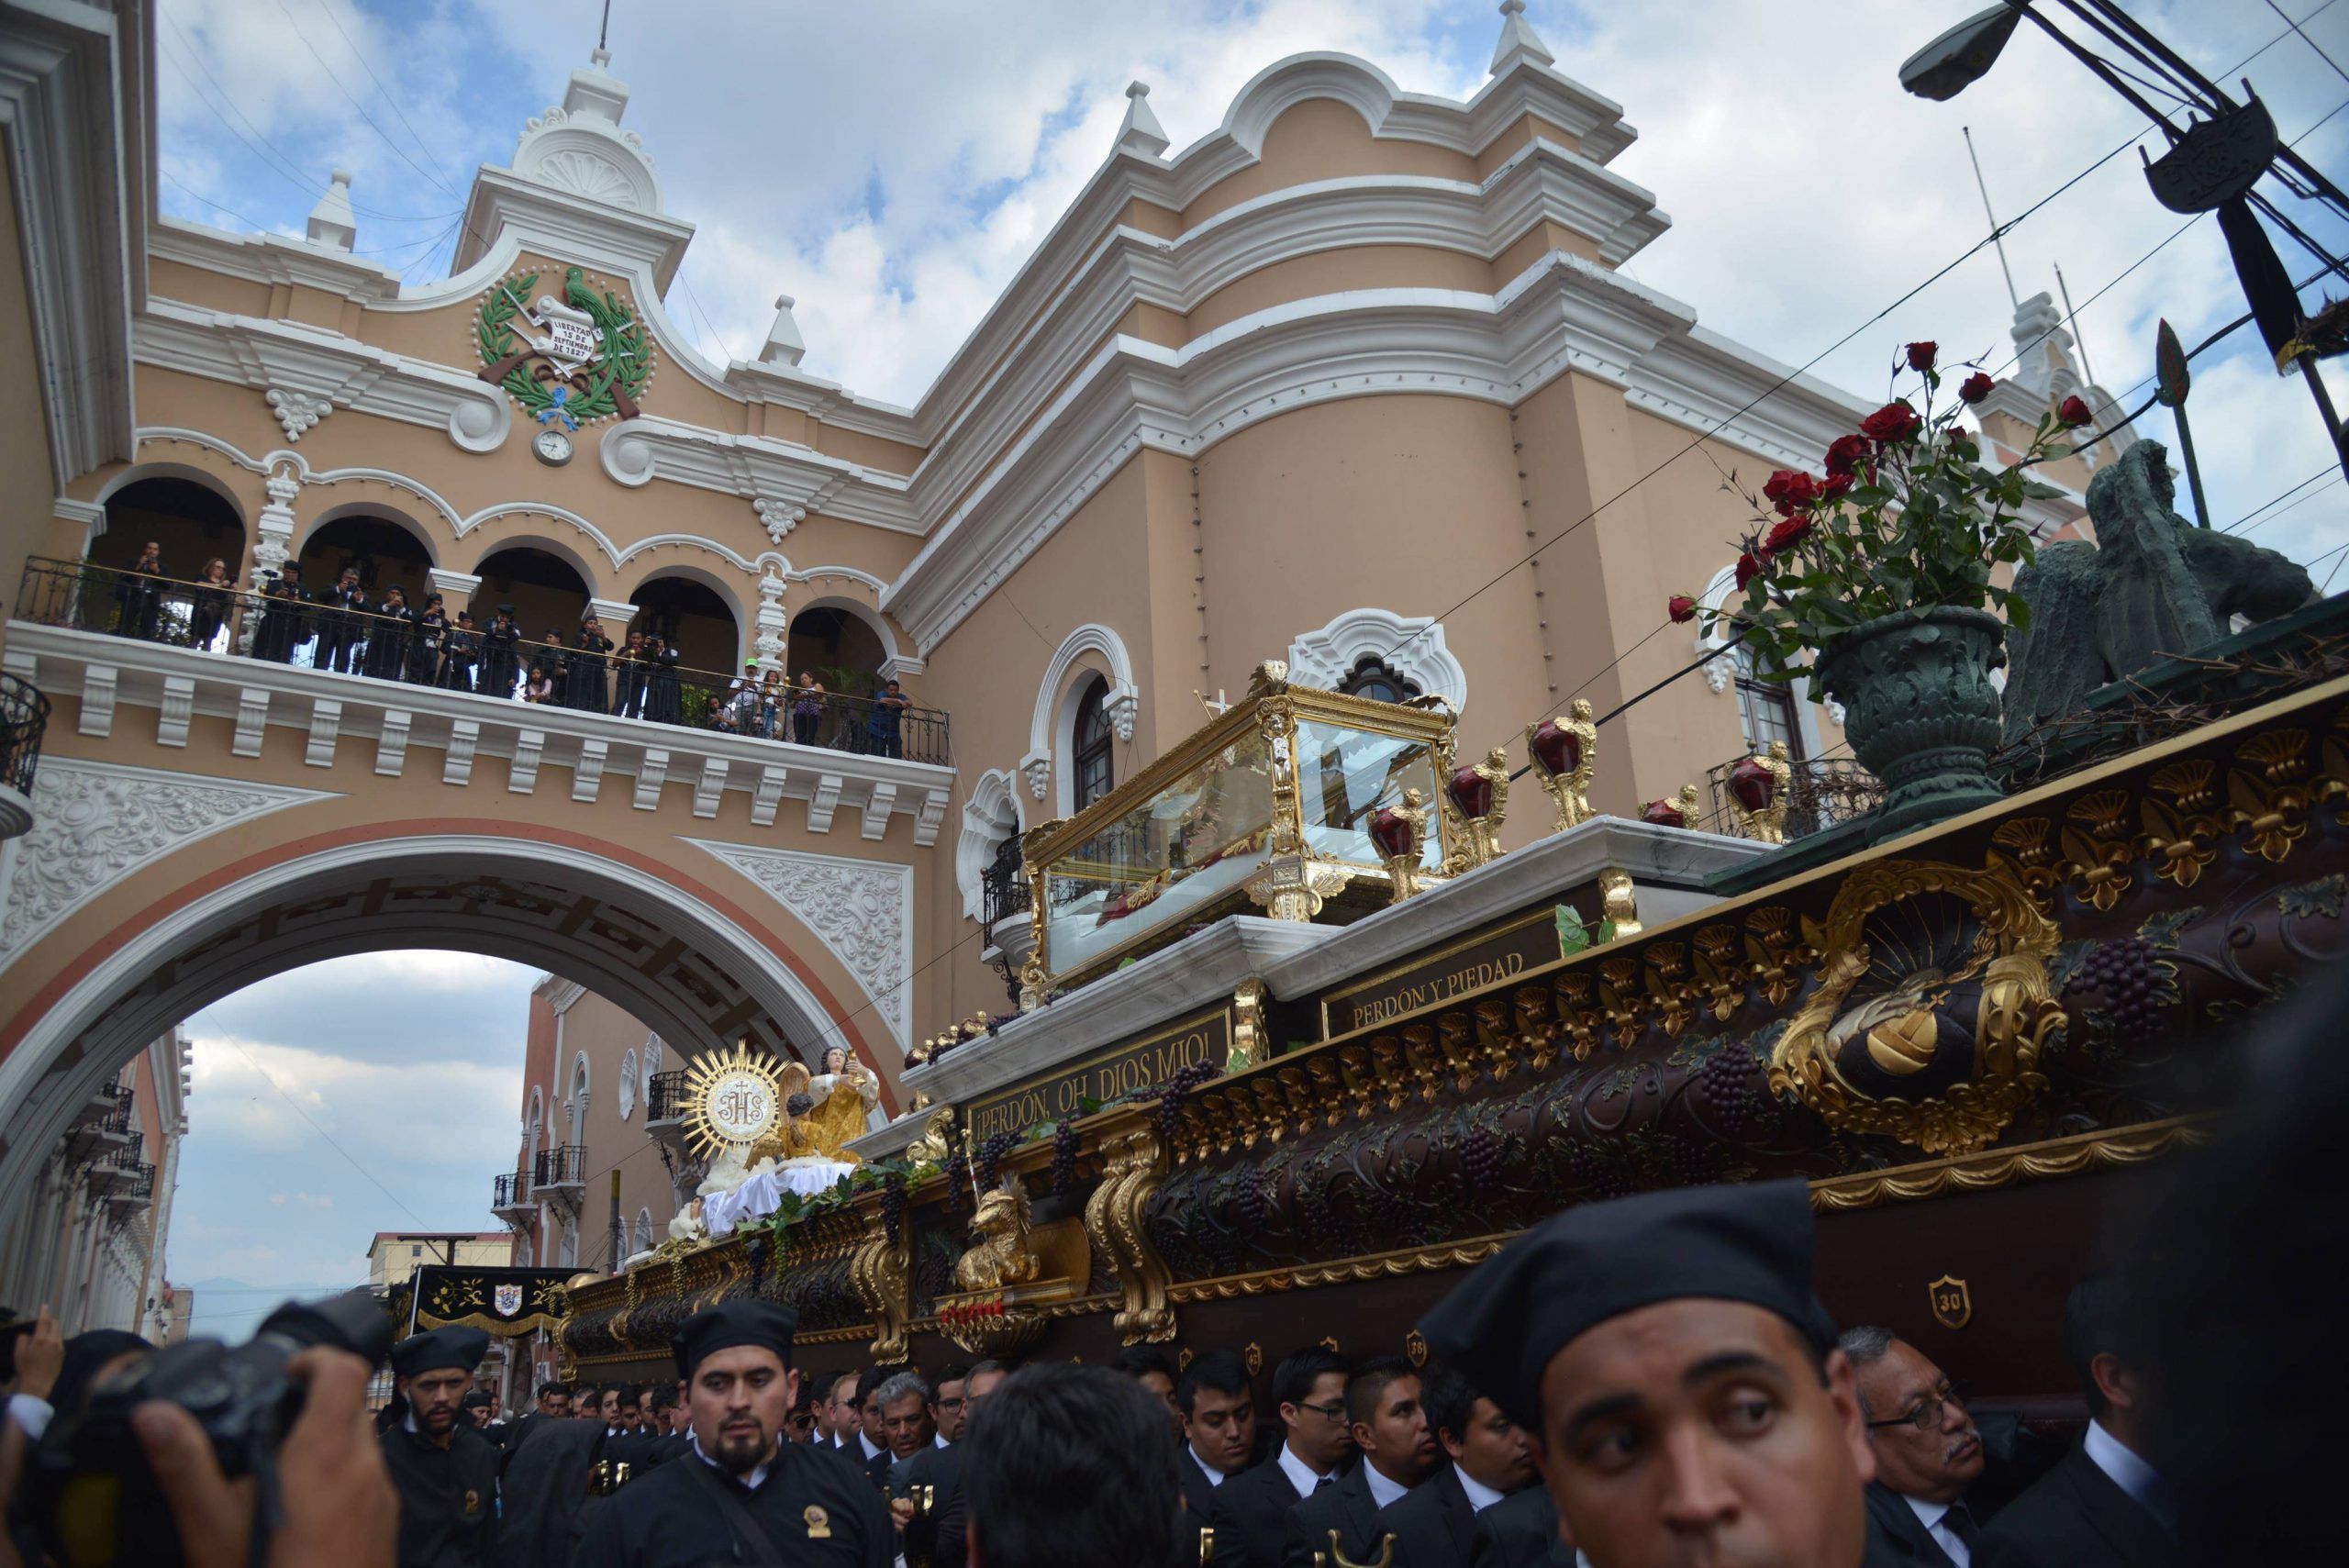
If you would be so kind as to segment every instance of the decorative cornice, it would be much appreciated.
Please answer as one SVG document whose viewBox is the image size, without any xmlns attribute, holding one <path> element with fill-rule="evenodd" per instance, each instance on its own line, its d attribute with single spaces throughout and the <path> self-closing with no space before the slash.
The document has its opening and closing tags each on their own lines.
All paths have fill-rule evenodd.
<svg viewBox="0 0 2349 1568">
<path fill-rule="evenodd" d="M 512 424 L 512 406 L 502 392 L 461 371 L 400 354 L 330 331 L 287 321 L 215 311 L 157 299 L 133 325 L 133 352 L 140 362 L 257 389 L 282 388 L 400 422 L 443 428 L 464 451 L 485 452 L 501 446 Z"/>
<path fill-rule="evenodd" d="M 607 474 L 623 486 L 640 487 L 656 477 L 750 499 L 779 504 L 903 532 L 922 532 L 905 478 L 776 439 L 721 432 L 647 415 L 609 426 L 598 444 L 599 459 Z"/>
</svg>

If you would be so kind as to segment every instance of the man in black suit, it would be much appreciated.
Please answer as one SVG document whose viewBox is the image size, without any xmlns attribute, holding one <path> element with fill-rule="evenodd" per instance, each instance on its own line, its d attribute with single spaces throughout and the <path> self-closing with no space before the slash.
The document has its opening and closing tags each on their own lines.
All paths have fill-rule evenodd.
<svg viewBox="0 0 2349 1568">
<path fill-rule="evenodd" d="M 2179 1561 L 2164 1481 L 2145 1458 L 2149 1382 L 2117 1279 L 2098 1275 L 2076 1285 L 2065 1303 L 2064 1329 L 2065 1351 L 2081 1377 L 2092 1420 L 2081 1439 L 2048 1473 L 2017 1497 L 1983 1533 L 1974 1558 L 1979 1568 L 2159 1568 Z"/>
<path fill-rule="evenodd" d="M 1227 1565 L 1236 1559 L 1253 1568 L 1271 1568 L 1281 1562 L 1287 1533 L 1288 1514 L 1302 1497 L 1336 1484 L 1338 1469 L 1353 1448 L 1344 1396 L 1349 1362 L 1318 1344 L 1296 1351 L 1276 1365 L 1272 1388 L 1283 1428 L 1282 1441 L 1273 1459 L 1228 1480 L 1215 1497 L 1224 1522 L 1218 1528 L 1216 1562 Z"/>
<path fill-rule="evenodd" d="M 884 1480 L 890 1459 L 876 1393 L 888 1375 L 884 1370 L 874 1366 L 860 1373 L 853 1390 L 853 1407 L 857 1419 L 854 1434 L 843 1437 L 843 1452 L 870 1473 L 875 1473 Z"/>
<path fill-rule="evenodd" d="M 1989 1511 L 1969 1494 L 1985 1473 L 1986 1453 L 1980 1432 L 1940 1369 L 1917 1350 L 1881 1327 L 1861 1326 L 1845 1330 L 1837 1340 L 1854 1369 L 1855 1385 L 1876 1462 L 1876 1477 L 1866 1488 L 1867 1507 L 1878 1531 L 1898 1557 L 1934 1568 L 1970 1568 L 1975 1543 Z"/>
<path fill-rule="evenodd" d="M 1477 1516 L 1535 1481 L 1536 1473 L 1527 1436 L 1490 1400 L 1478 1396 L 1464 1376 L 1448 1367 L 1437 1367 L 1424 1380 L 1423 1402 L 1429 1425 L 1448 1459 L 1430 1480 L 1380 1512 L 1377 1529 L 1395 1537 L 1397 1568 L 1466 1568 L 1472 1555 Z"/>
<path fill-rule="evenodd" d="M 1181 1433 L 1178 1481 L 1193 1529 L 1213 1531 L 1213 1562 L 1228 1565 L 1241 1559 L 1234 1530 L 1227 1523 L 1219 1494 L 1228 1482 L 1246 1470 L 1252 1453 L 1256 1424 L 1252 1392 L 1245 1365 L 1236 1352 L 1217 1350 L 1196 1357 L 1176 1384 L 1175 1397 Z"/>
<path fill-rule="evenodd" d="M 1174 1364 L 1163 1352 L 1147 1345 L 1127 1347 L 1113 1360 L 1113 1369 L 1133 1379 L 1144 1391 L 1162 1402 L 1167 1409 L 1171 1425 L 1179 1439 L 1184 1429 L 1176 1392 L 1179 1376 Z"/>
<path fill-rule="evenodd" d="M 1317 1556 L 1326 1553 L 1326 1562 L 1368 1562 L 1379 1558 L 1386 1533 L 1377 1523 L 1380 1511 L 1403 1500 L 1435 1471 L 1442 1455 L 1421 1402 L 1421 1380 L 1402 1357 L 1388 1356 L 1365 1361 L 1347 1382 L 1346 1401 L 1351 1434 L 1363 1460 L 1337 1484 L 1302 1500 L 1290 1511 L 1283 1557 L 1284 1568 L 1316 1568 Z"/>
<path fill-rule="evenodd" d="M 1475 1515 L 1468 1568 L 1588 1568 L 1562 1539 L 1556 1507 L 1545 1486 L 1537 1484 L 1513 1494 Z M 1405 1562 L 1398 1546 L 1398 1568 Z"/>
<path fill-rule="evenodd" d="M 952 1447 L 917 1458 L 914 1480 L 930 1485 L 934 1490 L 925 1497 L 930 1542 L 930 1561 L 939 1568 L 956 1568 L 968 1562 L 968 1501 L 962 1485 L 963 1467 L 972 1453 L 959 1439 Z M 974 1362 L 964 1381 L 965 1396 L 963 1431 L 968 1432 L 984 1407 L 1010 1374 L 1008 1366 L 992 1359 Z M 910 1527 L 906 1537 L 909 1563 L 918 1538 Z"/>
</svg>

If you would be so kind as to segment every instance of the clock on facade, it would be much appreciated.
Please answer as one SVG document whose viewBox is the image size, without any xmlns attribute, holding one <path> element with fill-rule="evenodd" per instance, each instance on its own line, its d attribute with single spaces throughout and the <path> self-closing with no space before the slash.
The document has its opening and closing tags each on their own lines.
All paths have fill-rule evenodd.
<svg viewBox="0 0 2349 1568">
<path fill-rule="evenodd" d="M 532 439 L 532 450 L 542 462 L 557 466 L 566 463 L 571 460 L 573 450 L 573 442 L 564 432 L 552 428 L 543 428 Z"/>
</svg>

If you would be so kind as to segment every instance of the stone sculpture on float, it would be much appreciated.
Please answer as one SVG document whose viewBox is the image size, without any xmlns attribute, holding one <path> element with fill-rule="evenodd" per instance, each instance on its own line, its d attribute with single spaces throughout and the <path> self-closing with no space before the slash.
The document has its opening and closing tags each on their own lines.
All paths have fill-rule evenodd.
<svg viewBox="0 0 2349 1568">
<path fill-rule="evenodd" d="M 2142 670 L 2165 655 L 2194 653 L 2226 635 L 2236 615 L 2254 624 L 2283 617 L 2318 598 L 2307 572 L 2281 554 L 2231 534 L 2195 528 L 2173 509 L 2175 489 L 2164 446 L 2142 439 L 2092 478 L 2085 500 L 2099 542 L 2075 540 L 2048 545 L 2017 575 L 2016 591 L 2031 606 L 2030 625 L 2008 630 L 2009 671 L 2004 695 L 2004 734 L 2010 741 L 2040 723 L 2075 710 L 2092 691 Z"/>
</svg>

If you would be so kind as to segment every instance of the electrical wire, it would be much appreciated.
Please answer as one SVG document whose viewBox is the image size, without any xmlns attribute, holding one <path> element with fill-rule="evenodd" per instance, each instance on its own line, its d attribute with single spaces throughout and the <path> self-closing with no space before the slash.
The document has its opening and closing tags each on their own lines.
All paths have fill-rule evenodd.
<svg viewBox="0 0 2349 1568">
<path fill-rule="evenodd" d="M 283 0 L 273 0 L 296 37 L 367 125 L 402 161 L 451 198 L 462 202 L 464 198 L 432 171 L 417 162 L 378 123 L 312 43 Z"/>
<path fill-rule="evenodd" d="M 2349 72 L 2306 33 L 2301 22 L 2297 22 L 2282 10 L 2277 0 L 2265 0 L 2268 6 L 2321 60 L 2345 81 L 2349 81 Z M 2312 19 L 2316 13 L 2312 12 L 2309 19 Z"/>
</svg>

